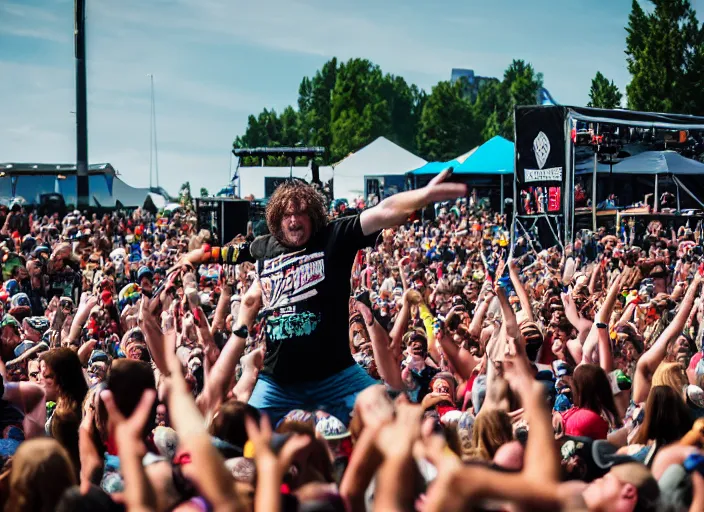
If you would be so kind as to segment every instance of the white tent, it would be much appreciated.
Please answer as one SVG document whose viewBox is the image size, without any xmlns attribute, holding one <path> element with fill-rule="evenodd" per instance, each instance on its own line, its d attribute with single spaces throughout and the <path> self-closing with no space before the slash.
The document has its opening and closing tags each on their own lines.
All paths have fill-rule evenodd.
<svg viewBox="0 0 704 512">
<path fill-rule="evenodd" d="M 112 192 L 112 198 L 114 201 L 110 204 L 100 204 L 105 207 L 113 207 L 118 200 L 123 206 L 128 208 L 143 207 L 147 196 L 151 195 L 155 205 L 167 202 L 161 195 L 151 192 L 149 188 L 138 188 L 130 186 L 117 177 L 113 179 Z"/>
<path fill-rule="evenodd" d="M 365 194 L 365 177 L 398 176 L 425 165 L 426 161 L 383 137 L 379 137 L 374 141 L 331 167 L 334 181 L 333 192 L 335 198 L 343 198 L 350 201 Z M 329 169 L 321 167 L 321 180 L 323 169 Z"/>
</svg>

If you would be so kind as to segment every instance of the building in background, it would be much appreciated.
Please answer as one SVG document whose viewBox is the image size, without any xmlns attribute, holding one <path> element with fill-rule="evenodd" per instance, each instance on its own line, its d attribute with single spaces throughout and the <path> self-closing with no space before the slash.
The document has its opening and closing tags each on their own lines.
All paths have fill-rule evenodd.
<svg viewBox="0 0 704 512">
<path fill-rule="evenodd" d="M 499 79 L 492 77 L 485 77 L 476 75 L 473 69 L 453 68 L 451 74 L 451 83 L 454 83 L 461 79 L 464 79 L 464 96 L 473 102 L 476 101 L 479 91 L 488 84 L 493 82 L 498 83 Z M 536 105 L 558 105 L 547 89 L 541 87 L 538 92 L 536 99 Z"/>
<path fill-rule="evenodd" d="M 458 68 L 453 68 L 451 74 L 451 83 L 455 83 L 459 80 L 463 79 L 464 83 L 464 95 L 473 102 L 475 101 L 480 90 L 489 83 L 494 82 L 498 83 L 498 79 L 491 77 L 476 76 L 474 70 Z"/>
</svg>

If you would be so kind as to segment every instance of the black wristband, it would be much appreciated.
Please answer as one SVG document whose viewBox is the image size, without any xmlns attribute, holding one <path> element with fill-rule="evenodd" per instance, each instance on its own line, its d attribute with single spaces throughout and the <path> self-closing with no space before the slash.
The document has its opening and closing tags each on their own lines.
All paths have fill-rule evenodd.
<svg viewBox="0 0 704 512">
<path fill-rule="evenodd" d="M 604 323 L 598 322 L 597 321 L 596 326 L 599 329 L 607 329 L 608 327 L 608 325 Z"/>
<path fill-rule="evenodd" d="M 248 337 L 248 333 L 249 335 L 248 329 L 246 325 L 242 325 L 233 331 L 233 335 L 246 340 Z"/>
</svg>

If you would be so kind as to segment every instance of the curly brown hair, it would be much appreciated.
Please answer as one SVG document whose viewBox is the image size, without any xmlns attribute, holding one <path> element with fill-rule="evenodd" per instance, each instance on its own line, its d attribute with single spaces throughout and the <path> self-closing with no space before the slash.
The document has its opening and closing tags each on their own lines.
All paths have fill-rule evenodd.
<svg viewBox="0 0 704 512">
<path fill-rule="evenodd" d="M 296 210 L 306 211 L 311 220 L 312 234 L 319 232 L 327 223 L 327 217 L 324 197 L 311 185 L 299 180 L 288 180 L 277 187 L 266 206 L 266 218 L 268 229 L 277 239 L 282 240 L 282 231 L 281 224 L 289 205 L 293 204 Z"/>
</svg>

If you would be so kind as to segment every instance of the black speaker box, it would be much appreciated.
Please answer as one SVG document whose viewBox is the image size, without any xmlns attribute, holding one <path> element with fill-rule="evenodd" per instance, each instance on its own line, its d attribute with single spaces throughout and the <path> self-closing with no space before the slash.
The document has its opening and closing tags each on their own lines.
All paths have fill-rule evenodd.
<svg viewBox="0 0 704 512">
<path fill-rule="evenodd" d="M 217 243 L 222 244 L 226 244 L 239 235 L 247 235 L 247 225 L 250 218 L 250 204 L 248 201 L 228 198 L 196 198 L 196 209 L 198 229 L 208 229 L 216 239 Z"/>
</svg>

